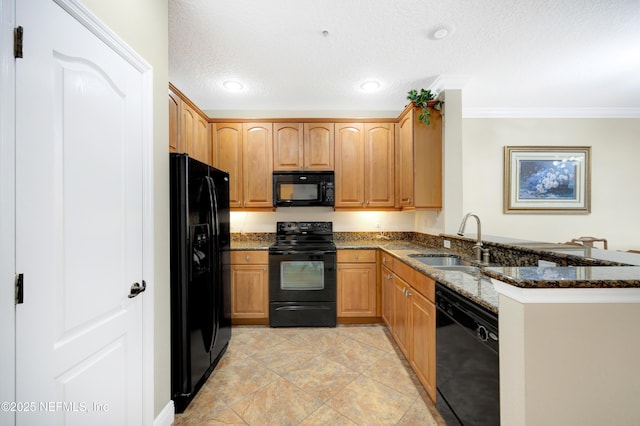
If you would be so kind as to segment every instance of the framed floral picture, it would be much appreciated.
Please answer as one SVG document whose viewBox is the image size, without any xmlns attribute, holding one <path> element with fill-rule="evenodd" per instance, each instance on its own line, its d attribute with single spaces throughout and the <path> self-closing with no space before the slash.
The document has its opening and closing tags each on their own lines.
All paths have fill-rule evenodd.
<svg viewBox="0 0 640 426">
<path fill-rule="evenodd" d="M 504 213 L 540 213 L 585 214 L 590 213 L 590 147 L 525 146 L 504 146 Z"/>
</svg>

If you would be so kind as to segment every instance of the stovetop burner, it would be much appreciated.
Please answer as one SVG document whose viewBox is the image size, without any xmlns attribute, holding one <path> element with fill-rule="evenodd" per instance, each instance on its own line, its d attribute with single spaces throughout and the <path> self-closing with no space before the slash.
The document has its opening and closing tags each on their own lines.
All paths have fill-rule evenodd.
<svg viewBox="0 0 640 426">
<path fill-rule="evenodd" d="M 290 250 L 294 251 L 299 250 L 307 251 L 320 250 L 335 250 L 335 245 L 333 241 L 332 222 L 277 222 L 276 237 L 276 242 L 270 246 L 270 250 Z"/>
</svg>

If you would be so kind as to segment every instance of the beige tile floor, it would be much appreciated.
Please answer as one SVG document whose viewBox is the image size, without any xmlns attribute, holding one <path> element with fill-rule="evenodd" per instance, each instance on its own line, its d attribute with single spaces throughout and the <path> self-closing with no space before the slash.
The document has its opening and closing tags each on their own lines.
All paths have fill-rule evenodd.
<svg viewBox="0 0 640 426">
<path fill-rule="evenodd" d="M 435 407 L 383 325 L 356 325 L 331 328 L 271 328 L 264 326 L 234 326 L 232 340 L 226 353 L 208 380 L 183 414 L 176 414 L 174 425 L 391 425 L 445 425 Z"/>
</svg>

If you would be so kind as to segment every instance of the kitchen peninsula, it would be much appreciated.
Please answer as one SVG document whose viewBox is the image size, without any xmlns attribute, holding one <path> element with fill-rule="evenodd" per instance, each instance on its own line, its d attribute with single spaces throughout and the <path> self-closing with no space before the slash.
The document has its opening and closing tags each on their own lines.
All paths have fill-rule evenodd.
<svg viewBox="0 0 640 426">
<path fill-rule="evenodd" d="M 499 313 L 500 339 L 500 375 L 502 424 L 574 424 L 589 425 L 612 424 L 640 424 L 640 411 L 637 407 L 636 395 L 640 394 L 640 365 L 637 361 L 640 345 L 640 255 L 585 247 L 485 236 L 483 244 L 491 249 L 491 265 L 484 267 L 481 275 L 429 267 L 410 255 L 418 253 L 454 254 L 471 258 L 473 239 L 448 235 L 438 236 L 408 233 L 390 234 L 391 240 L 376 239 L 375 234 L 335 233 L 337 250 L 374 249 L 388 254 L 494 312 Z M 270 241 L 267 233 L 266 240 L 256 241 L 239 236 L 231 245 L 234 250 L 265 250 Z M 538 267 L 538 260 L 552 262 L 558 266 Z M 443 240 L 449 241 L 451 248 L 443 249 Z"/>
</svg>

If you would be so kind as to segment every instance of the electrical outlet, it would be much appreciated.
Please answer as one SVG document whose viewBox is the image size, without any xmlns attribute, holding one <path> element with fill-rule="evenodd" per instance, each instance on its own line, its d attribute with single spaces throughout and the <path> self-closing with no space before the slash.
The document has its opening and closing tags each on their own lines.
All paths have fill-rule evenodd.
<svg viewBox="0 0 640 426">
<path fill-rule="evenodd" d="M 557 265 L 555 262 L 547 261 L 539 259 L 538 262 L 538 266 L 541 267 L 556 267 Z"/>
<path fill-rule="evenodd" d="M 451 244 L 449 240 L 443 240 L 444 249 L 445 248 L 451 248 Z"/>
</svg>

